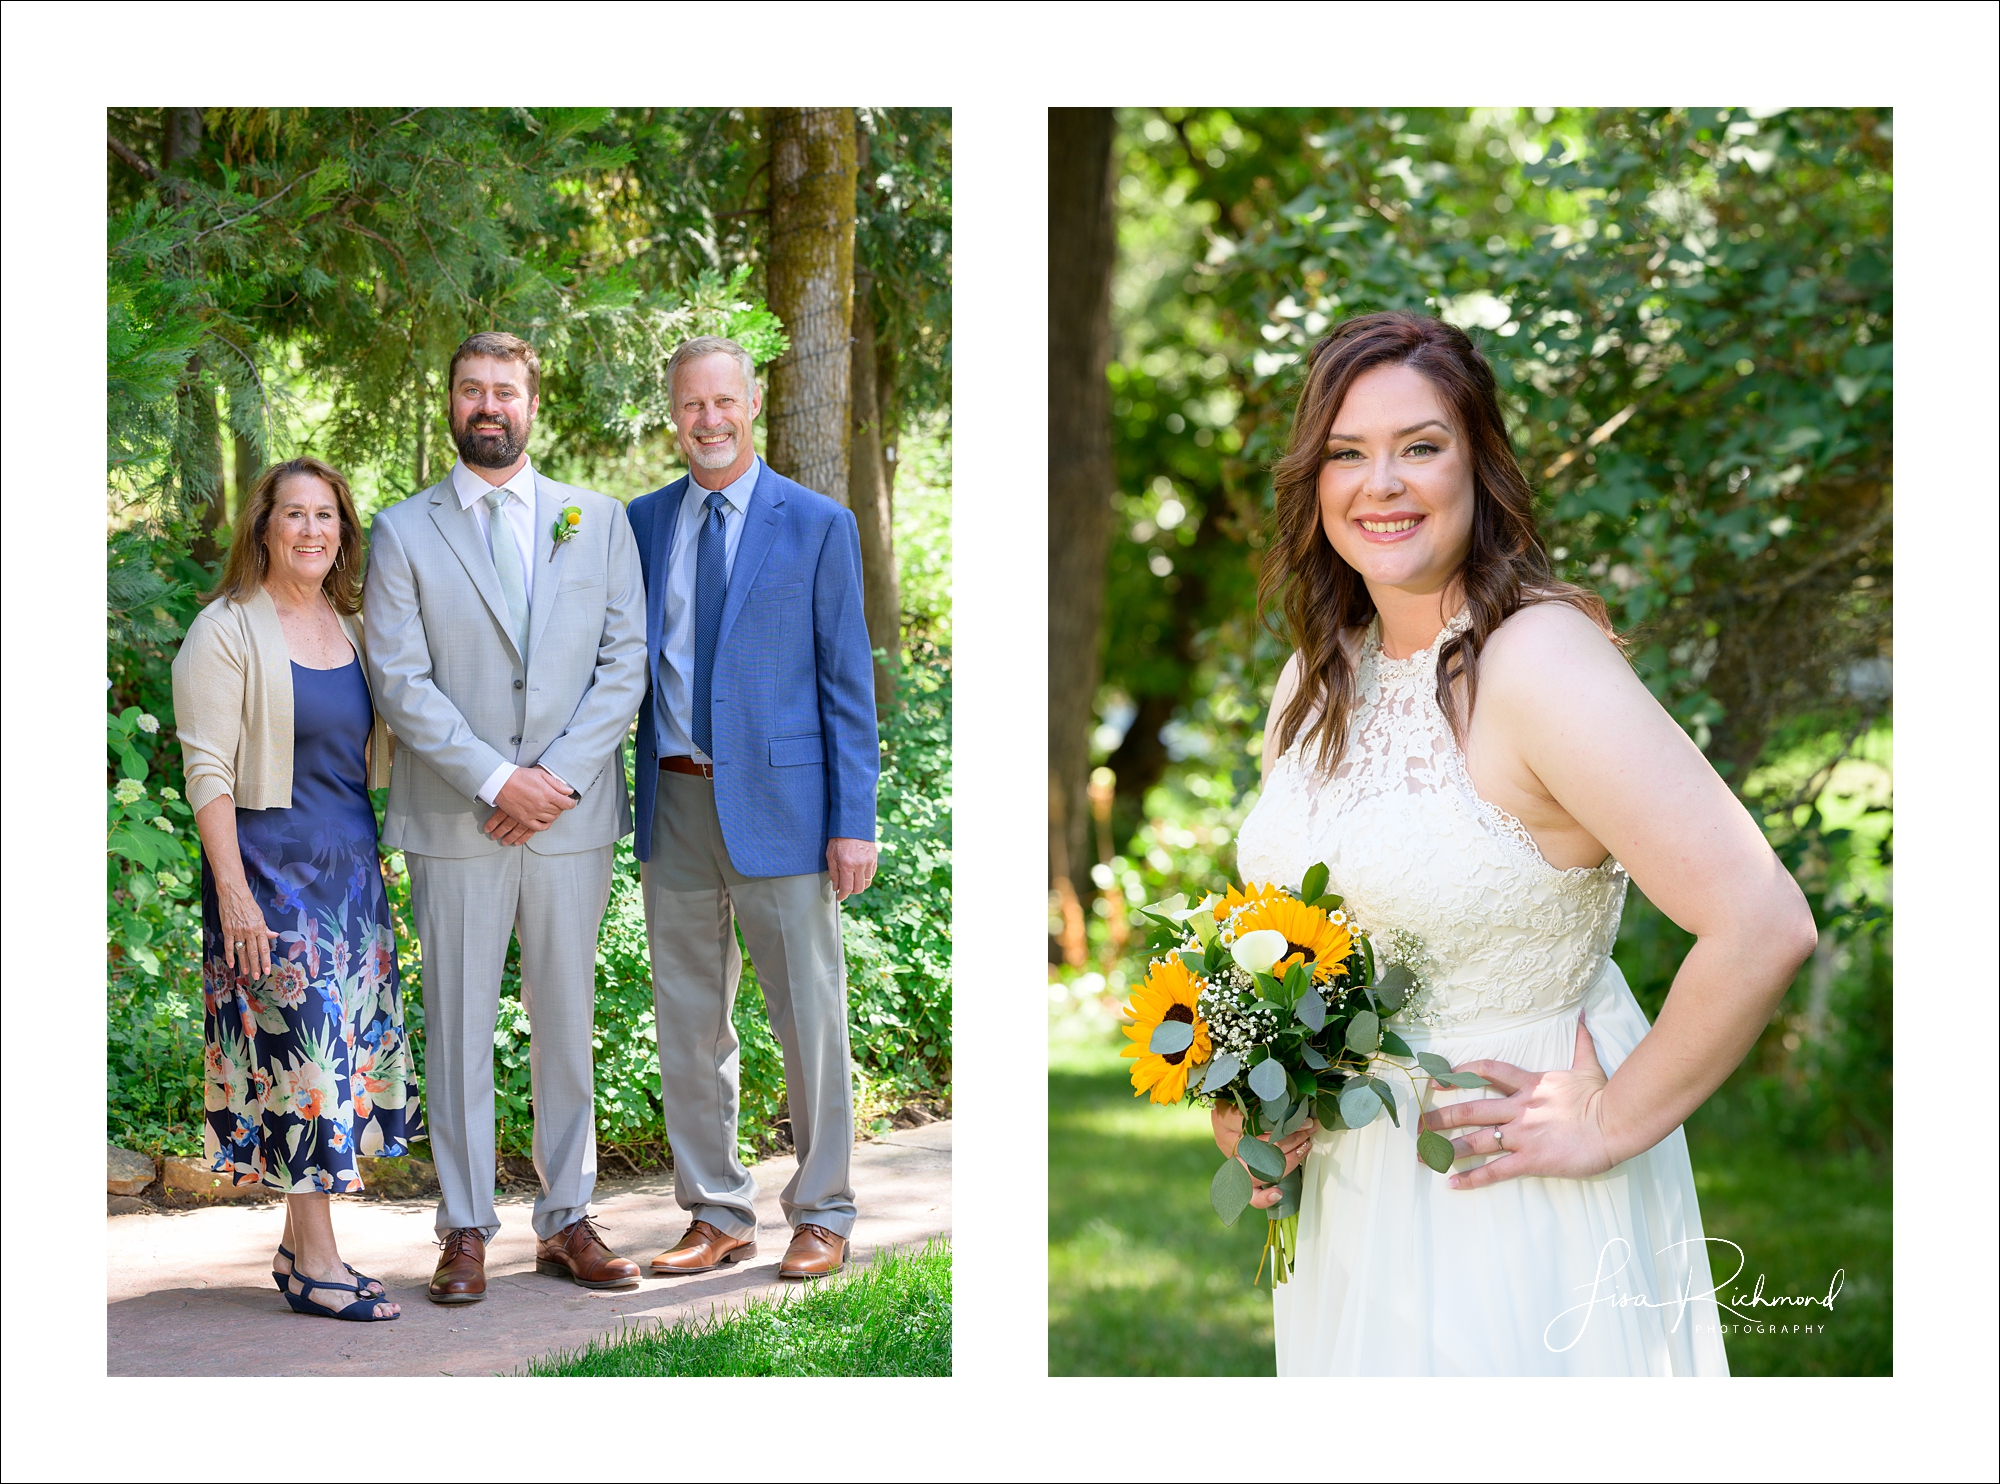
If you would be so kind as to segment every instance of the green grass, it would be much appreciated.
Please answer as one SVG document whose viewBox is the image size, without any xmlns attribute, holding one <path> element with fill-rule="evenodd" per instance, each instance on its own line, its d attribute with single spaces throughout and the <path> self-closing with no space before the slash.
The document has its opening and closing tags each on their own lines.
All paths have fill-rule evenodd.
<svg viewBox="0 0 2000 1484">
<path fill-rule="evenodd" d="M 1747 1319 L 1826 1326 L 1824 1334 L 1725 1333 L 1731 1371 L 1737 1375 L 1892 1375 L 1891 1234 L 1891 1170 L 1887 1159 L 1860 1153 L 1849 1156 L 1801 1156 L 1765 1140 L 1740 1136 L 1727 1106 L 1709 1105 L 1687 1127 L 1705 1234 L 1733 1241 L 1744 1250 L 1746 1266 L 1739 1280 L 1718 1290 L 1719 1301 L 1751 1292 L 1759 1273 L 1765 1275 L 1765 1295 L 1824 1295 L 1837 1271 L 1845 1276 L 1832 1310 L 1736 1307 Z M 1734 1255 L 1711 1242 L 1714 1277 L 1720 1285 L 1735 1265 Z M 1725 1312 L 1724 1324 L 1740 1322 Z"/>
<path fill-rule="evenodd" d="M 1227 1229 L 1215 1218 L 1207 1194 L 1217 1159 L 1205 1112 L 1135 1099 L 1116 1051 L 1101 1043 L 1052 1047 L 1049 1083 L 1049 1374 L 1054 1375 L 1273 1375 L 1271 1296 L 1249 1281 L 1260 1255 L 1262 1232 L 1251 1218 Z"/>
<path fill-rule="evenodd" d="M 1208 1187 L 1217 1160 L 1205 1112 L 1135 1100 L 1116 1050 L 1093 1036 L 1052 1043 L 1049 1084 L 1049 1372 L 1053 1375 L 1273 1374 L 1270 1294 L 1250 1285 L 1263 1234 L 1248 1219 L 1225 1229 L 1209 1208 Z M 1723 1122 L 1729 1106 L 1720 1100 L 1695 1116 L 1688 1131 L 1706 1233 L 1736 1241 L 1748 1258 L 1743 1277 L 1719 1296 L 1748 1290 L 1762 1271 L 1766 1294 L 1823 1294 L 1837 1268 L 1847 1275 L 1832 1312 L 1761 1310 L 1763 1317 L 1826 1325 L 1824 1335 L 1724 1334 L 1732 1374 L 1890 1375 L 1890 1174 L 1886 1160 L 1799 1156 Z M 1715 1273 L 1719 1281 L 1734 1267 L 1733 1255 Z"/>
<path fill-rule="evenodd" d="M 950 1242 L 936 1239 L 917 1252 L 884 1251 L 866 1265 L 775 1299 L 752 1297 L 743 1311 L 712 1312 L 707 1319 L 636 1328 L 530 1362 L 523 1374 L 535 1376 L 946 1376 L 952 1375 L 951 1260 Z"/>
</svg>

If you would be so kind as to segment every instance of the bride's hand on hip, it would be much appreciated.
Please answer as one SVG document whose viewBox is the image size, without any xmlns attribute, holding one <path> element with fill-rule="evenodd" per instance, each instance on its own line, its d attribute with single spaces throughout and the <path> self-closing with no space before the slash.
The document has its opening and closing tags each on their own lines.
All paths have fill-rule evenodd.
<svg viewBox="0 0 2000 1484">
<path fill-rule="evenodd" d="M 1237 1106 L 1219 1101 L 1210 1106 L 1212 1130 L 1218 1147 L 1226 1157 L 1234 1157 L 1243 1135 L 1243 1114 Z M 1275 1144 L 1285 1157 L 1284 1173 L 1289 1174 L 1304 1162 L 1313 1135 L 1319 1127 L 1314 1120 L 1309 1121 L 1292 1134 L 1272 1141 L 1268 1134 L 1259 1136 Z M 1275 1184 L 1263 1184 L 1252 1171 L 1252 1206 L 1261 1209 L 1273 1206 L 1281 1199 L 1281 1193 Z"/>
<path fill-rule="evenodd" d="M 1604 1098 L 1607 1082 L 1582 1015 L 1578 1019 L 1573 1064 L 1569 1070 L 1533 1072 L 1499 1061 L 1468 1061 L 1454 1070 L 1482 1075 L 1505 1095 L 1500 1098 L 1472 1099 L 1436 1108 L 1424 1115 L 1424 1127 L 1435 1130 L 1473 1129 L 1452 1141 L 1455 1160 L 1499 1154 L 1479 1167 L 1452 1175 L 1448 1184 L 1454 1189 L 1471 1189 L 1522 1176 L 1584 1178 L 1605 1172 L 1613 1163 L 1602 1126 Z"/>
</svg>

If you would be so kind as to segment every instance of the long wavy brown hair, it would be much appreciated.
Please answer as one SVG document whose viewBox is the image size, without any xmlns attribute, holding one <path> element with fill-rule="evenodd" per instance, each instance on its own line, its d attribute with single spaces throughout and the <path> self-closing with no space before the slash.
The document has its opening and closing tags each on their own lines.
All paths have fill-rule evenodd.
<svg viewBox="0 0 2000 1484">
<path fill-rule="evenodd" d="M 1300 664 L 1299 686 L 1276 726 L 1280 750 L 1288 748 L 1317 712 L 1311 731 L 1322 772 L 1332 768 L 1344 750 L 1356 689 L 1355 665 L 1342 636 L 1366 628 L 1377 612 L 1363 578 L 1339 556 L 1323 531 L 1318 487 L 1331 427 L 1355 378 L 1378 366 L 1409 365 L 1427 378 L 1442 397 L 1470 453 L 1475 478 L 1470 552 L 1454 580 L 1470 613 L 1470 627 L 1443 644 L 1437 668 L 1437 696 L 1444 715 L 1462 744 L 1477 690 L 1479 655 L 1490 635 L 1516 610 L 1536 603 L 1562 602 L 1585 613 L 1616 642 L 1605 605 L 1595 593 L 1557 580 L 1537 526 L 1531 488 L 1513 453 L 1501 414 L 1493 370 L 1466 334 L 1439 319 L 1403 310 L 1349 318 L 1316 343 L 1311 350 L 1286 452 L 1273 466 L 1276 497 L 1272 533 L 1258 585 L 1257 612 L 1261 624 L 1274 608 L 1283 613 L 1279 636 L 1290 639 Z M 1464 715 L 1460 713 L 1452 688 L 1464 681 Z"/>
<path fill-rule="evenodd" d="M 340 472 L 314 457 L 302 456 L 270 466 L 259 476 L 237 516 L 222 577 L 215 589 L 203 597 L 206 602 L 225 595 L 241 603 L 257 590 L 267 573 L 269 560 L 265 539 L 282 483 L 289 478 L 303 476 L 320 478 L 334 491 L 342 531 L 335 565 L 323 581 L 323 591 L 338 614 L 351 615 L 360 611 L 362 583 L 361 527 L 348 481 Z"/>
</svg>

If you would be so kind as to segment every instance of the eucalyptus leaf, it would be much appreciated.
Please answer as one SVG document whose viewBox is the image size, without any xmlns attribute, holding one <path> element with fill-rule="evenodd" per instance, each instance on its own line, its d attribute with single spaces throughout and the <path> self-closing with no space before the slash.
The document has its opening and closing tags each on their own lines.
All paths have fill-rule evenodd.
<svg viewBox="0 0 2000 1484">
<path fill-rule="evenodd" d="M 1326 1017 L 1326 1005 L 1317 992 L 1307 988 L 1299 997 L 1294 1007 L 1294 1012 L 1299 1022 L 1315 1033 L 1324 1028 Z"/>
<path fill-rule="evenodd" d="M 1322 862 L 1309 867 L 1304 874 L 1298 898 L 1303 902 L 1312 903 L 1324 893 L 1330 873 L 1326 864 Z"/>
<path fill-rule="evenodd" d="M 1316 1071 L 1325 1069 L 1329 1064 L 1326 1058 L 1313 1047 L 1309 1044 L 1301 1046 L 1301 1058 L 1308 1067 Z"/>
<path fill-rule="evenodd" d="M 1223 1161 L 1212 1180 L 1210 1194 L 1211 1203 L 1220 1219 L 1227 1225 L 1233 1225 L 1249 1204 L 1253 1188 L 1250 1175 L 1242 1163 L 1233 1157 Z"/>
<path fill-rule="evenodd" d="M 1284 1154 L 1271 1143 L 1263 1139 L 1246 1136 L 1239 1141 L 1237 1155 L 1257 1179 L 1265 1183 L 1274 1183 L 1284 1174 Z"/>
<path fill-rule="evenodd" d="M 1250 1088 L 1259 1098 L 1268 1101 L 1281 1097 L 1285 1090 L 1285 1079 L 1283 1069 L 1275 1060 L 1267 1059 L 1251 1069 L 1248 1080 Z"/>
<path fill-rule="evenodd" d="M 1313 1117 L 1313 1105 L 1307 1100 L 1301 1099 L 1278 1128 L 1278 1135 L 1281 1139 L 1298 1131 Z"/>
<path fill-rule="evenodd" d="M 1226 1052 L 1215 1055 L 1208 1064 L 1206 1074 L 1199 1089 L 1203 1093 L 1214 1093 L 1226 1086 L 1236 1075 L 1240 1068 L 1240 1061 L 1235 1055 Z"/>
<path fill-rule="evenodd" d="M 1406 1058 L 1414 1055 L 1406 1042 L 1392 1030 L 1385 1028 L 1381 1032 L 1381 1049 L 1388 1054 Z"/>
<path fill-rule="evenodd" d="M 1164 1056 L 1187 1051 L 1193 1043 L 1194 1031 L 1192 1024 L 1176 1020 L 1167 1020 L 1158 1025 L 1150 1037 L 1148 1045 L 1151 1052 Z"/>
<path fill-rule="evenodd" d="M 1393 1123 L 1400 1127 L 1400 1119 L 1393 1091 L 1388 1084 L 1379 1079 L 1370 1077 L 1368 1081 L 1369 1086 L 1390 1114 Z"/>
<path fill-rule="evenodd" d="M 1288 1117 L 1292 1104 L 1287 1098 L 1282 1096 L 1261 1104 L 1262 1123 L 1265 1129 L 1274 1131 L 1280 1129 Z"/>
<path fill-rule="evenodd" d="M 1316 1118 L 1322 1128 L 1330 1131 L 1343 1129 L 1347 1126 L 1341 1114 L 1338 1097 L 1330 1092 L 1322 1092 L 1313 1103 Z"/>
<path fill-rule="evenodd" d="M 1488 1080 L 1476 1074 L 1464 1072 L 1452 1072 L 1434 1076 L 1434 1081 L 1443 1086 L 1460 1089 L 1483 1088 L 1491 1085 Z"/>
<path fill-rule="evenodd" d="M 1415 985 L 1414 975 L 1404 965 L 1392 964 L 1384 968 L 1373 984 L 1373 989 L 1378 1000 L 1388 1013 L 1394 1013 L 1403 1007 Z"/>
<path fill-rule="evenodd" d="M 1274 1206 L 1266 1209 L 1268 1217 L 1274 1221 L 1287 1219 L 1298 1215 L 1302 1202 L 1303 1167 L 1301 1167 L 1284 1176 L 1277 1184 L 1281 1194 L 1279 1202 Z"/>
<path fill-rule="evenodd" d="M 1433 1053 L 1415 1053 L 1415 1059 L 1425 1071 L 1435 1076 L 1451 1073 L 1451 1066 L 1448 1060 Z"/>
<path fill-rule="evenodd" d="M 1364 1010 L 1356 1013 L 1348 1025 L 1345 1041 L 1348 1048 L 1364 1055 L 1374 1052 L 1380 1045 L 1380 1018 L 1372 1011 Z"/>
<path fill-rule="evenodd" d="M 1339 1109 L 1344 1126 L 1353 1129 L 1364 1128 L 1382 1112 L 1382 1103 L 1366 1081 L 1356 1080 L 1350 1082 L 1339 1096 Z"/>
<path fill-rule="evenodd" d="M 1192 975 L 1198 978 L 1206 977 L 1206 955 L 1200 951 L 1182 949 L 1174 955 Z"/>
<path fill-rule="evenodd" d="M 1427 1129 L 1420 1132 L 1417 1143 L 1419 1157 L 1433 1171 L 1442 1174 L 1448 1172 L 1456 1156 L 1451 1142 L 1443 1136 Z"/>
</svg>

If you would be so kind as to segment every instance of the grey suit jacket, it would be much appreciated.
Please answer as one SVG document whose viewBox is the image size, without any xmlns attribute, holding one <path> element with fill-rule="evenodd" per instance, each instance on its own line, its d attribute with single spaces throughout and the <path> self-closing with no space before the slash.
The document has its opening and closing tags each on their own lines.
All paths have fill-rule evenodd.
<svg viewBox="0 0 2000 1484">
<path fill-rule="evenodd" d="M 570 853 L 609 845 L 633 827 L 620 751 L 647 684 L 644 589 L 637 549 L 623 506 L 603 494 L 557 483 L 536 472 L 536 573 L 525 656 L 507 631 L 505 600 L 476 515 L 460 506 L 447 479 L 379 513 L 373 524 L 364 595 L 368 666 L 376 703 L 398 739 L 382 842 L 422 855 L 460 859 L 504 849 L 481 831 L 492 812 L 475 794 L 503 760 L 524 766 L 540 762 L 583 794 L 582 801 L 526 843 L 538 853 Z M 578 534 L 556 547 L 550 528 L 566 504 L 583 512 Z"/>
</svg>

